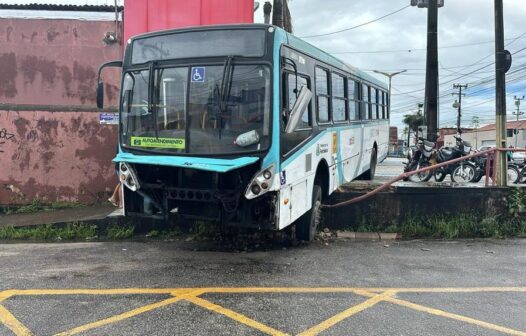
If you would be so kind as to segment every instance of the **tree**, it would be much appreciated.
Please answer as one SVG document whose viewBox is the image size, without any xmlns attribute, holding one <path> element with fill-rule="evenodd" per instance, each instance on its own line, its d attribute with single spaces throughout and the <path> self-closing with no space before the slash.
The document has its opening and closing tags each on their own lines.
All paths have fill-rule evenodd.
<svg viewBox="0 0 526 336">
<path fill-rule="evenodd" d="M 417 112 L 417 114 L 410 114 L 404 115 L 403 122 L 405 124 L 409 127 L 409 129 L 417 133 L 418 131 L 419 126 L 422 126 L 424 122 L 424 118 L 420 112 Z"/>
</svg>

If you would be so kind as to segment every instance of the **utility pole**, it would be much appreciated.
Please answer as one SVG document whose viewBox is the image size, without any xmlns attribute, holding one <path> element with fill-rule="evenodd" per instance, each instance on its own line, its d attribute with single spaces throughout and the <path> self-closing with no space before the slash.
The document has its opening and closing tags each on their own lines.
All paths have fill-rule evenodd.
<svg viewBox="0 0 526 336">
<path fill-rule="evenodd" d="M 479 148 L 478 147 L 478 129 L 480 125 L 480 120 L 478 116 L 473 116 L 472 119 L 472 127 L 474 128 L 475 132 L 475 149 Z"/>
<path fill-rule="evenodd" d="M 444 0 L 411 0 L 410 5 L 428 9 L 427 23 L 428 27 L 427 36 L 426 76 L 425 95 L 425 108 L 424 113 L 428 134 L 427 139 L 434 142 L 438 139 L 438 50 L 438 42 L 437 38 L 438 34 L 438 8 L 444 6 Z"/>
<path fill-rule="evenodd" d="M 511 55 L 508 51 L 504 49 L 504 30 L 503 7 L 503 0 L 494 0 L 495 24 L 495 51 L 496 103 L 496 146 L 499 148 L 506 148 L 506 73 L 511 66 Z M 505 152 L 499 150 L 497 157 L 497 170 L 496 174 L 498 186 L 507 186 L 507 160 Z"/>
<path fill-rule="evenodd" d="M 392 79 L 393 77 L 402 73 L 406 72 L 408 70 L 404 70 L 397 72 L 389 73 L 376 70 L 372 70 L 376 73 L 381 74 L 388 77 L 389 81 L 389 89 L 388 96 L 389 94 L 388 101 L 388 110 L 387 115 L 390 116 L 391 106 L 391 97 Z"/>
<path fill-rule="evenodd" d="M 462 89 L 467 89 L 468 85 L 466 83 L 465 85 L 459 84 L 454 84 L 452 88 L 459 89 L 459 93 L 452 93 L 452 95 L 458 95 L 458 101 L 453 102 L 453 107 L 458 109 L 457 110 L 457 132 L 459 136 L 460 136 L 462 132 L 461 129 L 461 118 L 462 96 L 466 95 L 462 93 Z"/>
<path fill-rule="evenodd" d="M 519 98 L 516 96 L 514 96 L 516 108 L 516 112 L 512 112 L 514 113 L 512 114 L 517 116 L 517 123 L 515 127 L 515 148 L 518 148 L 518 126 L 519 116 L 524 114 L 525 113 L 520 111 L 520 107 L 521 101 L 525 99 L 525 97 Z"/>
</svg>

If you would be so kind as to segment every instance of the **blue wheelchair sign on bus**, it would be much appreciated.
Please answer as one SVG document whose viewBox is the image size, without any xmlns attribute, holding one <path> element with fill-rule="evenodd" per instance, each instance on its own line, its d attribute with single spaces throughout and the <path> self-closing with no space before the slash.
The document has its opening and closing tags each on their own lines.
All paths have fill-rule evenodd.
<svg viewBox="0 0 526 336">
<path fill-rule="evenodd" d="M 205 67 L 193 67 L 192 69 L 191 78 L 191 82 L 204 82 L 205 80 Z"/>
</svg>

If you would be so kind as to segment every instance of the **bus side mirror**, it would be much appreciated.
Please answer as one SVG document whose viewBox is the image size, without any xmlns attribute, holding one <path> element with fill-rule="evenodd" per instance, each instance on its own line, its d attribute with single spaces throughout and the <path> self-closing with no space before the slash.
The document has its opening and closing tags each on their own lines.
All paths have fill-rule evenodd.
<svg viewBox="0 0 526 336">
<path fill-rule="evenodd" d="M 97 87 L 97 94 L 96 99 L 97 107 L 100 109 L 104 108 L 103 107 L 104 95 L 104 91 L 103 82 L 101 81 L 99 81 Z"/>
<path fill-rule="evenodd" d="M 310 101 L 312 97 L 312 92 L 305 86 L 301 88 L 295 103 L 290 113 L 289 120 L 285 128 L 285 132 L 290 134 L 295 130 L 304 113 L 307 108 Z"/>
</svg>

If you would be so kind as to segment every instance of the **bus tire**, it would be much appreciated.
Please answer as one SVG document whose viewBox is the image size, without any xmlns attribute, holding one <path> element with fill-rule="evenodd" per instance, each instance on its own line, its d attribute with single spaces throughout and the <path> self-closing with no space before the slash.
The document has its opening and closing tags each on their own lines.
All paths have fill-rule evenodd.
<svg viewBox="0 0 526 336">
<path fill-rule="evenodd" d="M 377 160 L 377 155 L 376 150 L 373 146 L 372 152 L 371 150 L 370 166 L 369 170 L 366 171 L 363 176 L 364 178 L 364 180 L 373 180 L 375 175 Z"/>
<path fill-rule="evenodd" d="M 318 227 L 321 221 L 322 188 L 319 185 L 315 184 L 313 188 L 312 197 L 312 202 L 311 209 L 308 211 L 297 220 L 295 231 L 296 233 L 296 239 L 299 241 L 303 241 L 310 242 L 314 240 L 316 233 Z"/>
</svg>

